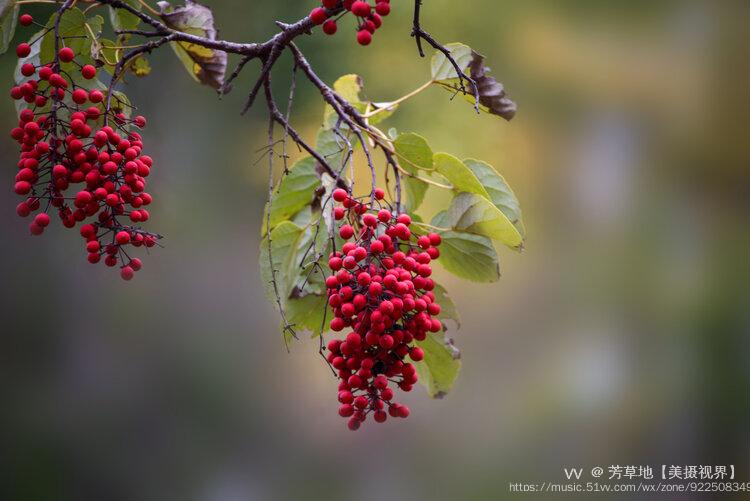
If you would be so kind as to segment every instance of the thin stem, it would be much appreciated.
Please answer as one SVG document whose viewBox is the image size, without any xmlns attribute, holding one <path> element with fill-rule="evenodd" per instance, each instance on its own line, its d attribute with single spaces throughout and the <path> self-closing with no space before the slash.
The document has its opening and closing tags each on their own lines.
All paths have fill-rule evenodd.
<svg viewBox="0 0 750 501">
<path fill-rule="evenodd" d="M 411 92 L 399 98 L 394 101 L 386 103 L 384 107 L 376 109 L 362 115 L 364 118 L 368 119 L 379 114 L 380 113 L 389 110 L 403 102 L 419 94 L 431 86 L 434 82 L 434 80 L 430 80 Z"/>
<path fill-rule="evenodd" d="M 156 16 L 160 16 L 162 14 L 156 10 L 143 0 L 138 0 L 141 5 L 154 15 Z"/>
<path fill-rule="evenodd" d="M 285 334 L 289 333 L 297 340 L 297 336 L 292 325 L 288 321 L 285 312 L 280 293 L 277 280 L 277 271 L 274 264 L 273 257 L 273 249 L 271 231 L 271 206 L 273 202 L 273 192 L 274 188 L 273 175 L 273 165 L 274 155 L 273 151 L 274 139 L 274 126 L 275 122 L 273 117 L 269 117 L 268 138 L 269 149 L 268 196 L 267 200 L 268 208 L 266 215 L 266 235 L 268 250 L 269 265 L 271 270 L 271 281 L 273 288 L 278 309 L 284 325 L 283 328 L 284 340 L 288 351 L 289 349 Z"/>
</svg>

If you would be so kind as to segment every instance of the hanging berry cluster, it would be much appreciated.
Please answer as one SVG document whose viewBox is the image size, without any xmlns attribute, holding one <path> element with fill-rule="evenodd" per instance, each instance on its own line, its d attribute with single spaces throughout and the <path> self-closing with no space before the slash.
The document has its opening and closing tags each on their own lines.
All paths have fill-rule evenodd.
<svg viewBox="0 0 750 501">
<path fill-rule="evenodd" d="M 131 126 L 145 128 L 146 120 L 141 115 L 130 119 L 124 113 L 106 109 L 104 93 L 98 89 L 88 90 L 75 81 L 94 81 L 98 70 L 90 64 L 81 65 L 75 60 L 76 53 L 69 47 L 60 47 L 53 60 L 39 63 L 24 62 L 19 71 L 26 80 L 11 89 L 11 98 L 28 104 L 20 113 L 18 127 L 11 130 L 11 135 L 21 146 L 14 191 L 25 198 L 17 207 L 18 216 L 27 217 L 36 212 L 30 227 L 31 235 L 41 235 L 52 220 L 49 215 L 56 212 L 63 226 L 70 228 L 85 222 L 80 228 L 89 262 L 98 263 L 101 259 L 109 267 L 119 267 L 122 279 L 130 280 L 143 264 L 128 254 L 129 247 L 153 247 L 160 236 L 124 222 L 139 223 L 147 221 L 151 215 L 145 208 L 153 199 L 144 189 L 152 166 L 152 158 L 142 154 L 143 143 L 140 133 L 129 130 Z M 33 48 L 27 43 L 22 43 L 15 48 L 18 58 L 27 58 Z M 21 25 L 33 24 L 31 15 L 25 14 L 18 19 Z"/>
<path fill-rule="evenodd" d="M 341 404 L 338 414 L 349 419 L 348 428 L 356 430 L 371 412 L 376 422 L 384 422 L 388 416 L 406 418 L 410 412 L 407 406 L 393 402 L 394 393 L 391 384 L 409 392 L 418 379 L 415 366 L 405 360 L 407 356 L 416 363 L 424 359 L 424 351 L 412 343 L 425 340 L 427 333 L 442 331 L 442 323 L 436 318 L 442 308 L 434 300 L 431 262 L 439 257 L 440 235 L 434 233 L 418 236 L 410 230 L 411 218 L 406 214 L 394 214 L 381 202 L 385 194 L 379 188 L 370 202 L 353 199 L 344 189 L 336 189 L 331 196 L 342 205 L 334 208 L 334 218 L 342 223 L 338 229 L 340 237 L 347 242 L 329 257 L 329 266 L 333 274 L 326 279 L 328 302 L 335 316 L 330 323 L 331 331 L 338 332 L 351 329 L 343 340 L 332 340 L 328 345 L 328 361 L 337 372 L 340 381 L 338 399 Z"/>
<path fill-rule="evenodd" d="M 382 18 L 390 13 L 390 0 L 377 0 L 372 6 L 368 1 L 358 0 L 322 0 L 322 6 L 311 10 L 310 17 L 314 24 L 321 25 L 324 32 L 329 35 L 335 34 L 338 28 L 337 23 L 338 18 L 331 18 L 332 14 L 343 7 L 344 11 L 342 15 L 349 11 L 357 17 L 357 42 L 364 46 L 371 44 L 374 32 L 382 26 Z"/>
</svg>

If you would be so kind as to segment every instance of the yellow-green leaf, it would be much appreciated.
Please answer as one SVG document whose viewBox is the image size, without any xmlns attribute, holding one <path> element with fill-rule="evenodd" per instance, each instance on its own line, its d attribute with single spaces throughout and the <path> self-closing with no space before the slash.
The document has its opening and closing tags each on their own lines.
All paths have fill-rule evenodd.
<svg viewBox="0 0 750 501">
<path fill-rule="evenodd" d="M 514 249 L 521 249 L 523 242 L 523 238 L 516 228 L 503 212 L 502 212 L 485 197 L 472 193 L 461 192 L 454 197 L 446 213 L 446 221 L 449 227 L 458 230 L 483 235 Z"/>
<path fill-rule="evenodd" d="M 460 160 L 454 156 L 446 153 L 436 153 L 433 157 L 434 166 L 436 170 L 448 180 L 456 191 L 473 193 L 484 196 L 489 199 L 489 195 L 472 171 Z"/>
</svg>

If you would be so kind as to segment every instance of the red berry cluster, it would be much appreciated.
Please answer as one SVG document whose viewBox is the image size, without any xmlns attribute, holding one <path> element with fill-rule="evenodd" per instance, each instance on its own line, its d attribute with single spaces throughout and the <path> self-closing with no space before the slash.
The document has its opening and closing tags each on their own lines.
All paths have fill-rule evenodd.
<svg viewBox="0 0 750 501">
<path fill-rule="evenodd" d="M 133 223 L 146 222 L 151 215 L 144 207 L 152 203 L 152 197 L 144 191 L 153 160 L 142 152 L 142 138 L 139 133 L 129 131 L 129 126 L 145 127 L 147 121 L 139 115 L 130 120 L 123 113 L 105 112 L 103 102 L 105 97 L 101 90 L 87 90 L 76 84 L 71 76 L 71 71 L 79 71 L 85 80 L 92 80 L 98 72 L 94 66 L 77 64 L 73 49 L 62 47 L 54 60 L 36 66 L 28 61 L 21 65 L 21 73 L 27 80 L 11 89 L 12 99 L 25 101 L 29 106 L 20 112 L 18 127 L 12 128 L 11 135 L 21 146 L 14 191 L 26 199 L 17 206 L 18 215 L 25 218 L 38 211 L 30 225 L 31 235 L 40 235 L 51 222 L 50 213 L 56 212 L 65 227 L 72 228 L 90 218 L 95 218 L 81 227 L 89 262 L 96 263 L 103 259 L 107 266 L 114 267 L 119 265 L 122 278 L 129 281 L 142 265 L 140 260 L 129 256 L 127 246 L 152 248 L 160 237 L 129 224 L 123 224 L 120 219 L 127 218 Z M 16 47 L 18 58 L 26 58 L 32 49 L 26 42 Z M 27 13 L 18 20 L 24 26 L 34 21 Z M 65 195 L 72 185 L 81 185 L 69 196 Z M 105 125 L 107 117 L 113 126 Z"/>
<path fill-rule="evenodd" d="M 372 6 L 368 1 L 358 0 L 322 0 L 322 7 L 318 7 L 312 10 L 310 17 L 314 24 L 323 26 L 323 31 L 329 35 L 336 34 L 338 27 L 337 20 L 330 17 L 342 10 L 345 14 L 348 10 L 357 17 L 357 40 L 359 44 L 365 46 L 370 44 L 374 33 L 382 24 L 382 18 L 390 13 L 390 0 L 377 0 Z"/>
<path fill-rule="evenodd" d="M 388 416 L 406 418 L 410 412 L 407 406 L 393 402 L 394 391 L 389 387 L 391 383 L 407 393 L 418 380 L 414 364 L 404 361 L 407 356 L 414 362 L 423 360 L 425 353 L 412 342 L 424 340 L 428 332 L 439 332 L 443 326 L 436 317 L 441 310 L 435 299 L 430 262 L 439 257 L 440 235 L 434 233 L 418 236 L 410 230 L 411 218 L 406 214 L 395 214 L 382 203 L 384 192 L 378 188 L 369 202 L 352 198 L 344 189 L 336 189 L 331 196 L 342 205 L 334 208 L 334 218 L 343 223 L 339 228 L 339 234 L 346 242 L 340 250 L 331 254 L 328 263 L 333 274 L 326 279 L 328 301 L 334 315 L 329 327 L 336 332 L 351 328 L 344 340 L 333 340 L 328 343 L 328 360 L 340 378 L 338 399 L 341 404 L 338 414 L 349 419 L 348 428 L 357 430 L 370 412 L 376 422 L 384 422 Z"/>
</svg>

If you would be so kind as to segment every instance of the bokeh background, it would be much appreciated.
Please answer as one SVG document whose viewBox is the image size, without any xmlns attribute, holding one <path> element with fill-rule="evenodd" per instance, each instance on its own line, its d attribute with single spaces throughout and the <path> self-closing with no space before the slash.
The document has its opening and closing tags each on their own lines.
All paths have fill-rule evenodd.
<svg viewBox="0 0 750 501">
<path fill-rule="evenodd" d="M 0 141 L 7 188 L 0 190 L 1 231 L 0 498 L 11 500 L 369 500 L 390 499 L 483 500 L 537 498 L 508 492 L 509 482 L 563 481 L 562 467 L 599 465 L 736 464 L 738 480 L 750 481 L 749 387 L 750 383 L 750 197 L 748 141 L 748 2 L 578 0 L 574 2 L 491 0 L 427 0 L 423 24 L 442 41 L 464 41 L 484 54 L 520 108 L 513 123 L 473 114 L 471 107 L 436 88 L 407 103 L 388 125 L 427 136 L 435 150 L 488 160 L 508 179 L 521 200 L 529 235 L 524 254 L 501 250 L 503 278 L 495 285 L 474 285 L 440 274 L 463 315 L 462 329 L 450 332 L 463 352 L 463 370 L 452 394 L 432 402 L 421 389 L 406 397 L 413 417 L 350 433 L 336 413 L 336 386 L 310 339 L 295 343 L 288 355 L 278 332 L 278 315 L 264 296 L 257 263 L 261 212 L 265 197 L 265 165 L 254 165 L 267 132 L 263 104 L 243 118 L 238 113 L 258 68 L 249 68 L 224 100 L 190 81 L 169 48 L 153 55 L 154 75 L 128 83 L 129 96 L 151 120 L 144 140 L 157 165 L 149 182 L 155 195 L 151 226 L 166 235 L 165 248 L 151 253 L 134 282 L 124 283 L 113 270 L 87 265 L 78 235 L 55 227 L 39 239 L 28 236 L 27 222 L 15 217 L 16 196 L 11 192 L 17 146 L 8 138 Z M 335 38 L 307 37 L 299 43 L 326 81 L 352 71 L 364 76 L 368 97 L 383 102 L 408 92 L 429 77 L 429 62 L 418 59 L 409 32 L 411 2 L 393 1 L 394 11 L 370 48 L 356 47 L 350 19 Z M 309 11 L 315 1 L 208 1 L 225 39 L 261 40 L 274 33 L 273 19 L 294 20 Z M 304 134 L 313 135 L 321 119 L 322 105 L 314 89 L 300 81 L 293 119 Z M 11 99 L 1 99 L 2 129 L 9 130 L 16 120 Z M 285 96 L 289 73 L 281 66 L 275 79 L 279 96 Z M 5 54 L 0 68 L 8 83 L 16 58 Z M 443 199 L 432 197 L 426 215 L 439 209 Z"/>
</svg>

